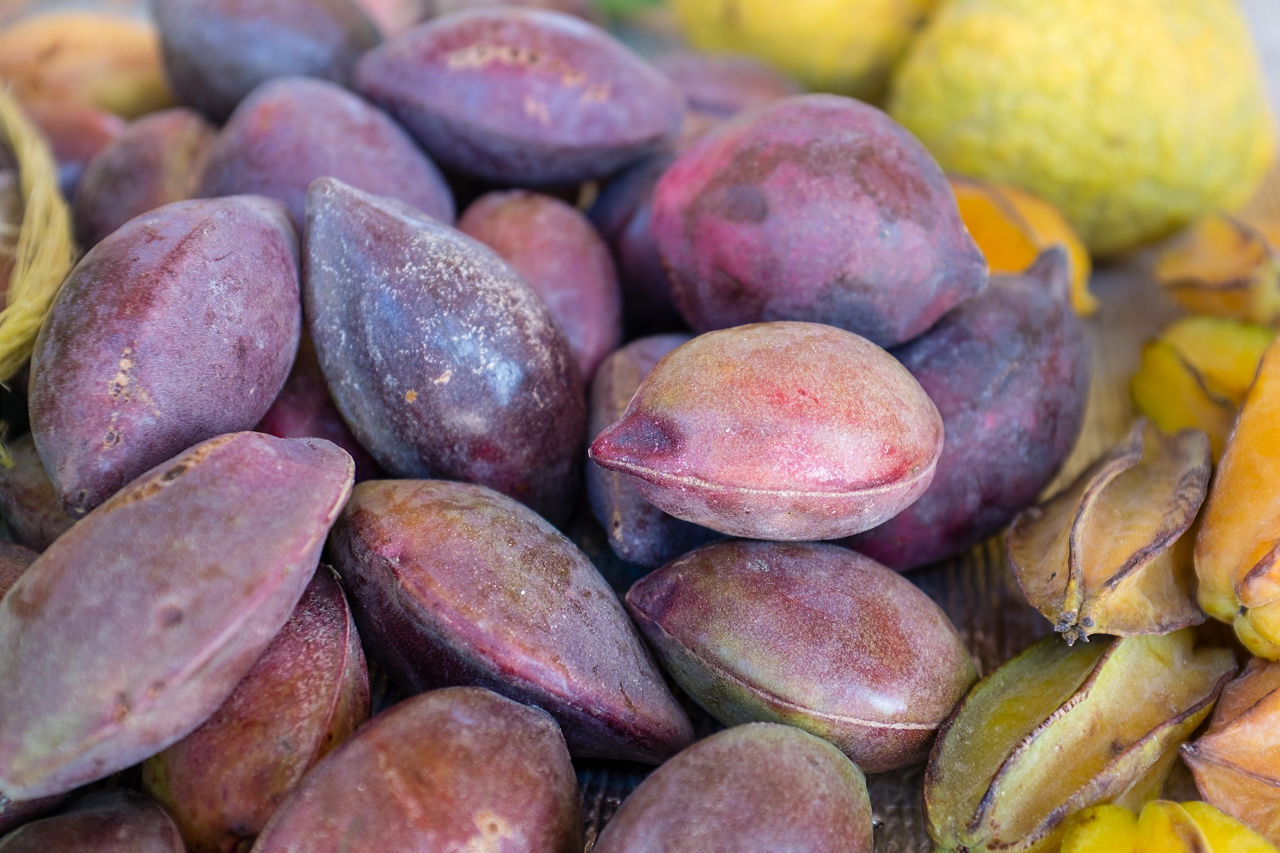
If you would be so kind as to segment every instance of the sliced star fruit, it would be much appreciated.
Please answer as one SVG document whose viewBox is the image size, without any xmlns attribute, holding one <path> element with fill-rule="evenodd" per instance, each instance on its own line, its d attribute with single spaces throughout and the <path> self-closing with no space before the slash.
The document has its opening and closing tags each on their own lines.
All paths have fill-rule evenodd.
<svg viewBox="0 0 1280 853">
<path fill-rule="evenodd" d="M 925 773 L 924 800 L 928 835 L 943 849 L 957 851 L 1056 851 L 1068 816 L 1093 804 L 1110 802 L 1132 808 L 1157 796 L 1182 744 L 1208 714 L 1221 688 L 1236 670 L 1233 655 L 1227 649 L 1195 646 L 1194 629 L 1188 628 L 1167 635 L 1101 639 L 1070 647 L 1053 635 L 1039 641 L 978 683 L 960 705 L 934 745 Z"/>
<path fill-rule="evenodd" d="M 1267 324 L 1280 320 L 1280 234 L 1280 220 L 1249 221 L 1221 213 L 1203 219 L 1189 234 L 1188 238 L 1163 254 L 1156 263 L 1154 273 L 1166 290 L 1190 311 Z"/>
<path fill-rule="evenodd" d="M 1165 633 L 1204 621 L 1205 616 L 1196 603 L 1190 538 L 1183 536 L 1192 524 L 1207 492 L 1211 468 L 1209 441 L 1203 432 L 1188 429 L 1169 436 L 1144 420 L 1138 420 L 1126 438 L 1084 472 L 1072 485 L 1043 504 L 1024 511 L 1014 520 L 1007 537 L 1007 551 L 1017 579 L 1029 602 L 1051 621 L 1069 644 L 1098 632 L 1120 636 Z"/>
</svg>

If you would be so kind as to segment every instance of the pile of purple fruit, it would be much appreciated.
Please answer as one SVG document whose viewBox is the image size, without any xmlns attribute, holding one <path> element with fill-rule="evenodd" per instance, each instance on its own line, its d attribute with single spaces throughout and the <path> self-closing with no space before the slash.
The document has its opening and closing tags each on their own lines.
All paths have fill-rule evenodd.
<svg viewBox="0 0 1280 853">
<path fill-rule="evenodd" d="M 582 761 L 656 765 L 599 835 L 595 851 L 871 850 L 872 820 L 864 776 L 922 763 L 935 734 L 978 675 L 946 614 L 901 572 L 953 556 L 1002 529 L 1051 479 L 1080 432 L 1089 372 L 1087 343 L 1068 302 L 1066 256 L 1052 249 L 1024 274 L 991 279 L 941 171 L 920 143 L 878 109 L 846 97 L 802 93 L 788 80 L 743 58 L 686 54 L 645 59 L 595 24 L 561 12 L 476 3 L 384 38 L 352 0 L 154 0 L 151 7 L 178 107 L 134 119 L 89 159 L 70 196 L 84 255 L 63 285 L 38 337 L 25 390 L 30 432 L 10 441 L 14 467 L 0 470 L 0 508 L 15 541 L 0 558 L 0 850 L 583 851 Z M 397 702 L 371 702 L 369 663 L 391 681 Z"/>
</svg>

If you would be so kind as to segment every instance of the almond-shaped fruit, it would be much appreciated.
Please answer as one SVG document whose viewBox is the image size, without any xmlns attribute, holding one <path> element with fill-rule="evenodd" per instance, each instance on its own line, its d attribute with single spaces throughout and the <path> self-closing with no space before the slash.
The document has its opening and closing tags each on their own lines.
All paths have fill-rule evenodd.
<svg viewBox="0 0 1280 853">
<path fill-rule="evenodd" d="M 321 565 L 288 621 L 229 697 L 200 728 L 142 764 L 142 786 L 173 814 L 192 853 L 228 851 L 251 842 L 280 804 L 310 768 L 369 718 L 370 688 L 365 659 L 343 591 L 330 567 Z"/>
<path fill-rule="evenodd" d="M 0 603 L 0 791 L 20 799 L 62 792 L 121 770 L 163 749 L 196 728 L 225 700 L 286 622 L 314 573 L 327 532 L 350 493 L 354 469 L 349 455 L 326 440 L 287 440 L 250 432 L 215 436 L 144 474 L 77 523 L 40 555 Z"/>
<path fill-rule="evenodd" d="M 296 234 L 279 203 L 256 195 L 174 202 L 133 219 L 92 248 L 70 273 L 42 325 L 32 355 L 29 399 L 32 431 L 38 452 L 66 510 L 81 516 L 133 478 L 196 443 L 219 434 L 253 428 L 284 384 L 296 352 L 302 323 Z"/>
<path fill-rule="evenodd" d="M 585 393 L 569 345 L 535 291 L 491 248 L 394 200 L 365 193 L 332 178 L 320 178 L 309 188 L 303 290 L 308 327 L 322 370 L 339 410 L 357 439 L 391 476 L 456 479 L 488 486 L 521 501 L 558 523 L 568 520 L 579 487 L 581 447 L 585 430 Z"/>
<path fill-rule="evenodd" d="M 787 725 L 755 723 L 730 728 L 697 742 L 665 763 L 629 794 L 602 832 L 594 848 L 595 853 L 702 853 L 706 851 L 840 851 L 844 853 L 870 853 L 872 846 L 872 814 L 865 779 L 859 768 L 828 742 Z"/>
<path fill-rule="evenodd" d="M 0 853 L 171 853 L 187 853 L 176 824 L 162 806 L 146 795 L 127 789 L 118 789 L 94 791 L 80 799 L 64 812 L 25 825 L 0 839 Z"/>
<path fill-rule="evenodd" d="M 604 430 L 592 443 L 589 457 L 599 465 L 629 475 L 642 496 L 671 515 L 732 535 L 773 540 L 835 539 L 871 528 L 907 507 L 929 487 L 943 444 L 943 423 L 937 408 L 911 374 L 886 351 L 857 335 L 825 324 L 771 321 L 703 334 L 664 356 L 642 382 L 621 420 Z"/>
<path fill-rule="evenodd" d="M 545 709 L 558 719 L 574 755 L 659 762 L 692 741 L 691 723 L 664 683 L 621 603 L 586 556 L 546 521 L 517 502 L 481 486 L 443 481 L 386 480 L 361 482 L 332 532 L 330 552 L 350 594 L 360 633 L 375 660 L 404 687 L 416 690 L 473 683 Z"/>
<path fill-rule="evenodd" d="M 831 741 L 867 772 L 886 771 L 922 761 L 935 732 L 976 679 L 976 670 L 954 626 L 940 608 L 909 580 L 864 556 L 833 544 L 736 541 L 710 544 L 677 559 L 635 583 L 625 601 L 667 669 L 687 693 L 714 716 L 727 724 L 762 721 L 791 724 Z"/>
<path fill-rule="evenodd" d="M 499 184 L 540 185 L 570 184 L 605 176 L 674 139 L 684 116 L 684 100 L 673 84 L 651 65 L 600 28 L 568 15 L 537 9 L 499 8 L 477 10 L 440 17 L 413 29 L 367 53 L 355 68 L 355 89 L 388 110 L 412 132 L 438 163 Z"/>
<path fill-rule="evenodd" d="M 564 740 L 554 720 L 540 709 L 521 704 L 481 688 L 457 687 L 415 695 L 375 717 L 349 740 L 319 763 L 273 816 L 253 848 L 253 853 L 382 853 L 389 851 L 501 851 L 505 853 L 577 853 L 583 849 L 581 808 L 577 781 Z"/>
</svg>

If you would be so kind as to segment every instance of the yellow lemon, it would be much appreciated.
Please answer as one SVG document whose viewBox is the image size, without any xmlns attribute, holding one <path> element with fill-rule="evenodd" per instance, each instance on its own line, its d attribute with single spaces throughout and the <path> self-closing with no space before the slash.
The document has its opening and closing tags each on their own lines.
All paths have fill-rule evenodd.
<svg viewBox="0 0 1280 853">
<path fill-rule="evenodd" d="M 671 0 L 670 4 L 684 34 L 696 48 L 712 51 L 731 51 L 753 55 L 790 74 L 813 89 L 838 93 L 871 100 L 884 93 L 889 71 L 927 15 L 937 4 L 937 0 L 712 0 Z"/>
<path fill-rule="evenodd" d="M 945 169 L 1021 186 L 1041 196 L 1064 213 L 1094 254 L 1115 254 L 1164 236 L 1215 209 L 1237 207 L 1250 197 L 1275 158 L 1276 132 L 1251 35 L 1234 0 L 949 0 L 914 41 L 893 77 L 888 106 L 891 114 L 921 138 Z"/>
</svg>

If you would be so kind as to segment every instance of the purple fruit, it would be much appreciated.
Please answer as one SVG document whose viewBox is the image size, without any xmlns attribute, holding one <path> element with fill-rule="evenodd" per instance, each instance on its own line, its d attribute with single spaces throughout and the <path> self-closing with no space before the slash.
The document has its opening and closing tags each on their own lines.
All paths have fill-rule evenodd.
<svg viewBox="0 0 1280 853">
<path fill-rule="evenodd" d="M 172 819 L 158 803 L 143 794 L 126 788 L 91 793 L 83 797 L 62 813 L 27 824 L 0 839 L 0 853 L 141 853 L 186 853 L 183 841 Z"/>
<path fill-rule="evenodd" d="M 399 477 L 441 477 L 483 484 L 517 499 L 558 523 L 567 520 L 574 504 L 585 423 L 585 395 L 569 346 L 536 293 L 498 256 L 482 244 L 395 201 L 369 195 L 327 177 L 314 182 L 309 193 L 304 288 L 307 318 L 319 362 L 338 408 L 358 440 L 391 475 Z"/>
<path fill-rule="evenodd" d="M 8 450 L 13 463 L 12 467 L 0 466 L 0 513 L 15 541 L 36 552 L 42 551 L 77 520 L 65 511 L 37 453 L 33 438 L 29 432 L 8 443 Z"/>
<path fill-rule="evenodd" d="M 909 580 L 866 557 L 833 544 L 732 541 L 705 546 L 644 577 L 626 594 L 627 605 L 667 669 L 691 697 L 726 725 L 760 720 L 794 725 L 831 741 L 867 773 L 883 772 L 923 761 L 934 734 L 977 677 L 962 639 L 943 611 Z"/>
<path fill-rule="evenodd" d="M 332 441 L 350 454 L 355 461 L 355 482 L 383 477 L 385 473 L 374 459 L 357 441 L 342 418 L 330 394 L 309 336 L 303 335 L 298 353 L 286 383 L 255 429 L 282 438 L 316 437 Z M 0 487 L 3 483 L 3 472 L 0 470 Z M 0 503 L 4 493 L 0 491 Z"/>
<path fill-rule="evenodd" d="M 734 727 L 701 740 L 666 762 L 629 794 L 600 835 L 593 853 L 704 853 L 708 851 L 840 851 L 844 853 L 869 853 L 872 849 L 872 812 L 863 772 L 829 743 L 790 726 L 759 723 Z"/>
<path fill-rule="evenodd" d="M 685 94 L 690 110 L 721 118 L 726 118 L 748 109 L 764 106 L 781 98 L 800 94 L 803 90 L 799 83 L 773 67 L 750 56 L 730 53 L 708 53 L 692 51 L 676 51 L 656 57 L 653 64 Z"/>
<path fill-rule="evenodd" d="M 850 330 L 886 347 L 920 334 L 953 307 L 984 288 L 987 278 L 987 263 L 961 221 L 955 199 L 943 172 L 921 144 L 883 112 L 855 100 L 831 94 L 788 97 L 730 120 L 684 151 L 664 174 L 655 189 L 652 228 L 679 310 L 694 329 L 704 331 L 769 320 L 798 320 L 826 323 Z"/>
<path fill-rule="evenodd" d="M 305 225 L 305 199 L 308 186 L 316 177 L 331 176 L 363 191 L 396 198 L 447 224 L 454 222 L 453 196 L 438 169 L 398 124 L 378 108 L 331 82 L 303 77 L 274 79 L 253 90 L 238 106 L 212 145 L 200 193 L 210 197 L 254 192 L 280 200 L 300 230 Z"/>
<path fill-rule="evenodd" d="M 149 0 L 150 10 L 158 28 L 166 73 L 172 88 L 182 102 L 218 120 L 225 119 L 245 95 L 267 80 L 289 76 L 311 76 L 346 84 L 358 57 L 381 40 L 377 28 L 354 0 Z"/>
<path fill-rule="evenodd" d="M 855 334 L 817 323 L 778 322 L 754 324 L 700 335 L 664 356 L 642 382 L 622 418 L 594 438 L 589 457 L 601 466 L 625 474 L 644 498 L 672 515 L 730 535 L 764 539 L 797 540 L 836 538 L 873 527 L 905 508 L 927 488 L 942 447 L 943 431 L 939 412 L 913 377 L 890 354 Z"/>
<path fill-rule="evenodd" d="M 184 107 L 149 114 L 132 122 L 88 163 L 77 186 L 73 207 L 78 237 L 85 246 L 92 246 L 133 218 L 166 204 L 191 198 L 197 195 L 206 155 L 217 131 L 198 113 Z"/>
<path fill-rule="evenodd" d="M 352 462 L 346 453 L 325 440 L 282 440 L 256 433 L 238 433 L 212 438 L 147 472 L 78 522 L 39 557 L 0 602 L 0 788 L 16 799 L 62 793 L 134 764 L 185 736 L 217 709 L 283 626 L 313 574 L 326 533 L 351 490 Z"/>
<path fill-rule="evenodd" d="M 304 851 L 317 853 L 387 853 L 391 851 L 500 851 L 514 853 L 579 853 L 583 846 L 578 784 L 564 741 L 554 721 L 543 711 L 517 703 L 480 688 L 461 687 L 430 692 L 406 699 L 378 716 L 312 770 L 272 818 L 253 849 L 257 853 Z"/>
<path fill-rule="evenodd" d="M 601 360 L 618 346 L 622 338 L 621 297 L 616 272 L 609 251 L 589 221 L 575 208 L 559 199 L 526 191 L 515 190 L 488 194 L 470 204 L 458 225 L 460 230 L 495 250 L 538 293 L 569 344 L 585 382 L 590 380 Z"/>
<path fill-rule="evenodd" d="M 675 137 L 683 118 L 684 104 L 679 92 L 661 73 L 601 29 L 569 15 L 532 9 L 498 8 L 449 15 L 421 25 L 369 52 L 355 68 L 356 89 L 394 114 L 439 162 L 473 176 L 501 183 L 528 185 L 569 184 L 601 177 L 657 149 Z"/>
<path fill-rule="evenodd" d="M 479 486 L 441 481 L 386 480 L 359 484 L 331 536 L 331 555 L 350 593 L 359 630 L 374 657 L 399 684 L 414 691 L 455 684 L 476 684 L 548 710 L 560 723 L 573 754 L 658 763 L 693 739 L 690 722 L 668 690 L 616 596 L 583 553 L 542 518 L 508 498 Z"/>
<path fill-rule="evenodd" d="M 296 352 L 301 326 L 296 235 L 279 203 L 257 196 L 175 202 L 134 219 L 90 250 L 68 276 L 42 326 L 33 352 L 29 400 L 32 435 L 64 509 L 77 516 L 96 506 L 131 479 L 182 450 L 214 435 L 253 427 L 282 387 Z"/>
<path fill-rule="evenodd" d="M 654 568 L 718 536 L 716 532 L 668 515 L 641 496 L 632 481 L 621 473 L 604 469 L 589 462 L 586 474 L 587 489 L 593 512 L 605 533 L 609 546 L 619 558 L 649 568 Z M 660 359 L 673 349 L 689 341 L 690 336 L 682 334 L 667 334 L 638 339 L 614 352 L 602 363 L 593 381 L 589 404 L 588 434 L 593 437 L 621 418 L 643 379 Z"/>
<path fill-rule="evenodd" d="M 848 541 L 852 547 L 895 569 L 905 570 L 954 556 L 1003 528 L 1021 510 L 1034 504 L 1072 449 L 1082 427 L 1089 386 L 1090 350 L 1081 324 L 1069 303 L 1068 290 L 1070 273 L 1065 252 L 1055 247 L 1044 254 L 1023 274 L 994 277 L 988 290 L 951 312 L 924 335 L 893 351 L 939 407 L 946 432 L 933 483 L 920 499 L 889 521 Z"/>
<path fill-rule="evenodd" d="M 224 851 L 251 842 L 286 796 L 310 768 L 370 717 L 370 687 L 364 655 L 343 592 L 330 567 L 321 565 L 288 621 L 228 698 L 202 726 L 142 765 L 143 788 L 171 811 L 191 851 Z"/>
</svg>

